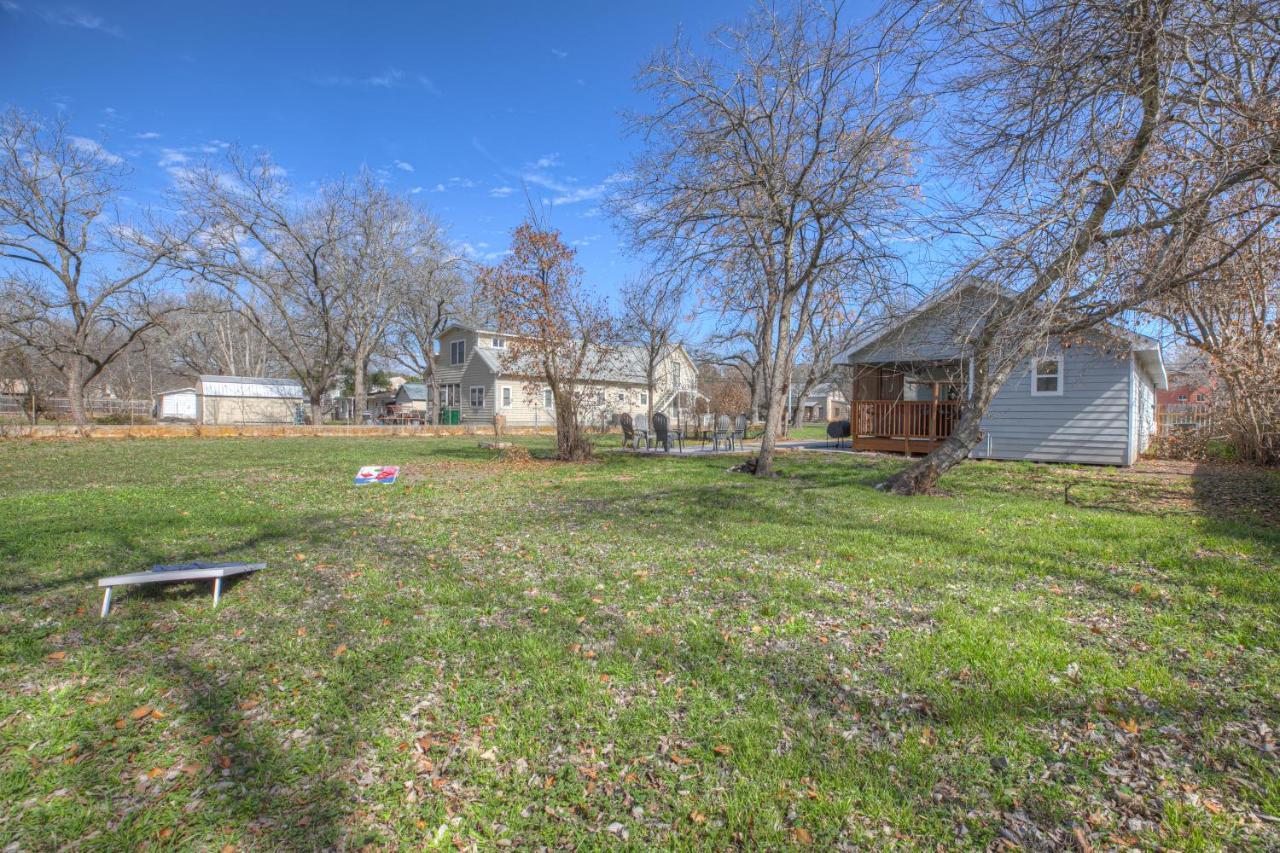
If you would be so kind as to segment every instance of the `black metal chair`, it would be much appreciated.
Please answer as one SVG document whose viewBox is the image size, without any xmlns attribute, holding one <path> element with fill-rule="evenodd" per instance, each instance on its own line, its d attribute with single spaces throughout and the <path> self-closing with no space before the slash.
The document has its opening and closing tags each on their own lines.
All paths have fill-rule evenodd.
<svg viewBox="0 0 1280 853">
<path fill-rule="evenodd" d="M 656 445 L 662 447 L 665 452 L 670 452 L 673 444 L 677 444 L 682 453 L 684 449 L 683 434 L 680 429 L 670 428 L 668 416 L 661 412 L 655 414 L 653 418 L 653 425 L 656 438 Z"/>
<path fill-rule="evenodd" d="M 634 445 L 635 439 L 635 435 L 632 418 L 630 414 L 624 413 L 619 416 L 619 423 L 623 433 L 623 447 L 630 447 Z"/>
<path fill-rule="evenodd" d="M 839 447 L 841 440 L 851 437 L 851 425 L 849 420 L 838 420 L 827 423 L 826 434 L 829 439 L 835 439 L 837 448 Z"/>
</svg>

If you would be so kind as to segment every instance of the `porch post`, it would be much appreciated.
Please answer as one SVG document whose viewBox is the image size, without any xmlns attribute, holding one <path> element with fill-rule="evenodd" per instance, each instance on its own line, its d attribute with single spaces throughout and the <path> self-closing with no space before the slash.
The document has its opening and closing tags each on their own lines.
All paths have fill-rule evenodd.
<svg viewBox="0 0 1280 853">
<path fill-rule="evenodd" d="M 930 424 L 930 437 L 931 441 L 936 441 L 938 432 L 937 428 L 938 422 L 939 383 L 935 381 L 932 385 L 932 400 Z"/>
</svg>

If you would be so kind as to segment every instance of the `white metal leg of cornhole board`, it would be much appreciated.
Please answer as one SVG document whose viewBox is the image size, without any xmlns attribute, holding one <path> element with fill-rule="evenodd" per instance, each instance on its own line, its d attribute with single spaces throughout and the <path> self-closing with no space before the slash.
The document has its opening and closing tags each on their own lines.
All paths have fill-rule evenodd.
<svg viewBox="0 0 1280 853">
<path fill-rule="evenodd" d="M 155 570 L 102 578 L 97 584 L 105 589 L 101 613 L 101 618 L 105 619 L 109 615 L 113 588 L 117 586 L 179 582 L 197 580 L 213 580 L 213 607 L 217 607 L 220 600 L 223 579 L 228 577 L 256 571 L 266 567 L 266 563 L 231 563 L 207 567 L 176 570 Z"/>
</svg>

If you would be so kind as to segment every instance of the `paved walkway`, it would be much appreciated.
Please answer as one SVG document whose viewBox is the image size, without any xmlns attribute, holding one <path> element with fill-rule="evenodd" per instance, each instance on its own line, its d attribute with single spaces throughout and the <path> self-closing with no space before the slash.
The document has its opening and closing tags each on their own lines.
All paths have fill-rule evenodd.
<svg viewBox="0 0 1280 853">
<path fill-rule="evenodd" d="M 709 443 L 704 446 L 699 442 L 687 442 L 683 450 L 674 447 L 668 452 L 658 448 L 634 451 L 627 448 L 617 447 L 613 449 L 645 455 L 701 456 L 706 455 L 733 455 L 754 453 L 759 451 L 759 441 L 753 441 L 737 445 L 733 451 L 721 450 L 715 451 Z M 835 442 L 827 440 L 788 440 L 778 442 L 777 448 L 789 450 L 802 450 L 849 454 L 856 453 L 846 441 L 837 447 Z"/>
</svg>

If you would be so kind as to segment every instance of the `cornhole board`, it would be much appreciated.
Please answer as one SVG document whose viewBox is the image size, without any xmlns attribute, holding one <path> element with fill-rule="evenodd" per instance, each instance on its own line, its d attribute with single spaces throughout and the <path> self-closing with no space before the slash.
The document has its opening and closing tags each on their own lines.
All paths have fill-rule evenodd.
<svg viewBox="0 0 1280 853">
<path fill-rule="evenodd" d="M 166 583 L 213 579 L 213 607 L 217 607 L 221 597 L 222 580 L 227 577 L 256 571 L 266 567 L 266 563 L 222 562 L 193 562 L 171 565 L 157 565 L 148 571 L 101 578 L 97 585 L 105 589 L 100 618 L 106 619 L 109 614 L 113 587 L 154 583 Z"/>
<path fill-rule="evenodd" d="M 354 481 L 355 485 L 363 485 L 373 483 L 378 483 L 390 485 L 395 483 L 398 476 L 399 466 L 365 466 L 359 469 Z"/>
</svg>

